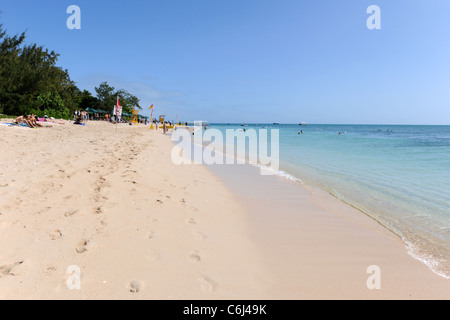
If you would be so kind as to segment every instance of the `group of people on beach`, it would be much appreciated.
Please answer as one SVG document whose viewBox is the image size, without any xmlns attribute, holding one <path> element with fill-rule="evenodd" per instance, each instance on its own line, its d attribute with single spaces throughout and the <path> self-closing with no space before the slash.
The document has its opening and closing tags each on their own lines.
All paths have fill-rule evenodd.
<svg viewBox="0 0 450 320">
<path fill-rule="evenodd" d="M 30 115 L 24 115 L 17 117 L 14 124 L 21 126 L 26 126 L 31 128 L 46 127 L 53 127 L 50 125 L 45 125 L 45 126 L 38 122 L 49 122 L 49 118 L 45 115 L 43 119 L 40 119 L 36 116 L 33 114 Z"/>
<path fill-rule="evenodd" d="M 73 118 L 75 122 L 75 124 L 80 124 L 88 120 L 88 113 L 86 111 L 82 111 L 76 110 L 74 113 Z"/>
</svg>

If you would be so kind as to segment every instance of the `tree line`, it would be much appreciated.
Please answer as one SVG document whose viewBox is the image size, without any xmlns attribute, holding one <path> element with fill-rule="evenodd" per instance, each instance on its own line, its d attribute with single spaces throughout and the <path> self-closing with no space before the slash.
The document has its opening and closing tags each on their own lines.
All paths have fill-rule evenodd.
<svg viewBox="0 0 450 320">
<path fill-rule="evenodd" d="M 0 23 L 0 114 L 16 115 L 35 114 L 41 116 L 46 115 L 50 117 L 70 119 L 75 110 L 84 110 L 88 108 L 112 112 L 118 95 L 124 112 L 131 113 L 133 106 L 141 109 L 138 98 L 124 89 L 117 90 L 106 82 L 101 83 L 95 90 L 96 96 L 92 95 L 89 91 L 79 89 L 70 77 L 68 70 L 57 65 L 59 54 L 36 44 L 25 44 L 26 33 L 12 36 L 7 35 L 7 32 Z"/>
</svg>

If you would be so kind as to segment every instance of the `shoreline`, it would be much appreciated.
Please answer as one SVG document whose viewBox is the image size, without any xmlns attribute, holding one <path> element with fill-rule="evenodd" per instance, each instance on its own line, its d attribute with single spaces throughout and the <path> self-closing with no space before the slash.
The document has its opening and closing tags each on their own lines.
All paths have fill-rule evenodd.
<svg viewBox="0 0 450 320">
<path fill-rule="evenodd" d="M 441 277 L 448 280 L 450 279 L 443 270 L 446 264 L 442 259 L 439 259 L 439 253 L 437 250 L 433 253 L 428 252 L 419 246 L 417 246 L 404 235 L 401 230 L 394 226 L 381 215 L 374 211 L 370 211 L 363 208 L 353 202 L 348 194 L 349 198 L 344 197 L 328 187 L 320 183 L 313 183 L 310 175 L 308 180 L 300 174 L 303 170 L 297 170 L 297 174 L 290 172 L 284 168 L 281 168 L 276 171 L 259 164 L 252 164 L 251 166 L 258 168 L 265 168 L 277 176 L 290 182 L 295 182 L 300 184 L 310 192 L 314 192 L 319 190 L 328 194 L 334 199 L 346 204 L 371 219 L 394 235 L 396 238 L 400 239 L 405 246 L 406 250 L 410 256 L 426 265 L 432 272 Z M 224 152 L 220 151 L 218 152 L 225 157 Z M 203 148 L 209 148 L 209 145 L 204 145 Z M 305 173 L 304 168 L 302 173 Z M 235 161 L 237 159 L 235 155 Z M 415 235 L 418 236 L 417 232 Z"/>
<path fill-rule="evenodd" d="M 257 166 L 243 165 L 240 169 L 223 166 L 209 166 L 211 171 L 221 178 L 251 215 L 247 222 L 253 237 L 260 246 L 261 251 L 267 261 L 273 261 L 281 257 L 276 253 L 286 242 L 278 247 L 274 246 L 271 253 L 266 250 L 271 244 L 265 240 L 265 236 L 272 233 L 280 239 L 284 237 L 283 232 L 290 233 L 290 241 L 294 240 L 302 250 L 310 251 L 301 246 L 315 235 L 309 234 L 305 237 L 296 233 L 285 223 L 281 223 L 280 219 L 286 218 L 293 225 L 300 225 L 306 222 L 314 225 L 319 231 L 324 227 L 334 226 L 326 232 L 335 233 L 338 228 L 346 229 L 348 233 L 339 233 L 335 238 L 339 240 L 350 235 L 355 242 L 360 241 L 365 244 L 350 244 L 360 251 L 359 256 L 348 255 L 348 261 L 367 259 L 366 268 L 378 260 L 382 272 L 386 268 L 390 283 L 380 290 L 370 291 L 364 282 L 370 276 L 361 261 L 355 261 L 355 267 L 345 263 L 347 269 L 336 272 L 341 266 L 334 264 L 333 260 L 343 261 L 338 257 L 332 257 L 328 263 L 323 263 L 323 256 L 311 255 L 321 267 L 333 274 L 332 279 L 342 278 L 349 282 L 345 291 L 351 290 L 353 294 L 343 297 L 339 289 L 334 292 L 326 291 L 329 299 L 446 299 L 450 293 L 450 285 L 449 281 L 429 268 L 426 264 L 410 254 L 406 242 L 380 222 L 325 191 L 281 176 L 264 177 L 259 175 Z M 292 255 L 284 255 L 286 263 L 296 265 L 300 273 L 312 270 L 301 260 L 291 259 Z M 341 249 L 323 241 L 319 247 L 328 247 L 328 258 Z M 300 294 L 304 299 L 324 298 L 323 291 L 311 296 Z M 319 280 L 314 282 L 326 287 L 332 285 L 333 281 L 325 284 Z M 307 212 L 308 210 L 322 216 L 318 219 Z M 350 281 L 355 276 L 360 277 L 360 283 Z M 328 226 L 322 225 L 320 219 L 326 219 Z M 336 288 L 345 288 L 338 285 L 339 281 L 334 281 Z M 291 271 L 290 285 L 295 276 Z M 267 219 L 265 223 L 258 222 L 260 218 Z M 280 214 L 278 208 L 283 208 L 285 213 Z M 244 186 L 239 186 L 235 181 L 241 181 Z M 435 295 L 435 289 L 443 293 Z M 297 253 L 296 249 L 292 249 L 291 253 Z M 405 275 L 402 268 L 409 271 Z M 286 295 L 281 295 L 281 299 L 286 299 Z M 307 211 L 298 208 L 308 207 Z M 267 193 L 272 195 L 267 199 Z M 283 196 L 284 192 L 290 196 Z M 283 200 L 274 200 L 275 197 Z M 296 197 L 303 198 L 299 201 Z"/>
<path fill-rule="evenodd" d="M 416 253 L 422 249 L 417 248 L 411 243 L 405 239 L 404 235 L 398 230 L 394 227 L 385 222 L 381 219 L 375 215 L 353 203 L 339 196 L 324 190 L 320 190 L 328 194 L 335 199 L 356 210 L 370 219 L 374 221 L 383 228 L 400 240 L 405 247 L 405 249 L 410 256 L 414 259 L 426 265 L 429 270 L 443 279 L 450 280 L 450 277 L 445 274 L 435 267 L 437 262 L 430 254 L 423 253 Z M 315 187 L 307 185 L 302 185 L 308 190 L 310 190 L 310 192 L 314 192 Z"/>
</svg>

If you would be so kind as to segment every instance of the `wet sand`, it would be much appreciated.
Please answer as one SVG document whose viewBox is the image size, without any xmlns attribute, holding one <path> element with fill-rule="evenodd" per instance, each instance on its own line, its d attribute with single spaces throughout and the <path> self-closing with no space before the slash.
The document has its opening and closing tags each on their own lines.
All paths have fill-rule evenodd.
<svg viewBox="0 0 450 320">
<path fill-rule="evenodd" d="M 246 221 L 250 237 L 257 245 L 271 276 L 267 282 L 275 299 L 448 299 L 450 295 L 450 281 L 435 274 L 421 262 L 408 255 L 405 244 L 395 235 L 371 218 L 327 193 L 278 176 L 261 176 L 258 168 L 249 165 L 215 166 L 209 167 L 234 193 L 239 202 L 247 210 Z M 380 268 L 380 289 L 368 289 L 374 284 L 372 265 Z"/>
</svg>

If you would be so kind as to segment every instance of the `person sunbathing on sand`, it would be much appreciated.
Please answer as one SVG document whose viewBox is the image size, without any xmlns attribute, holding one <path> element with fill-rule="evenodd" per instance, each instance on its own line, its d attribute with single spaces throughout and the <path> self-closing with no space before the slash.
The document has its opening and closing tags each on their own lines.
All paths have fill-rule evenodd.
<svg viewBox="0 0 450 320">
<path fill-rule="evenodd" d="M 58 121 L 54 118 L 52 117 L 50 118 L 46 115 L 44 115 L 44 117 L 41 121 L 48 123 L 56 124 L 60 125 L 64 125 L 66 124 L 62 121 Z"/>
<path fill-rule="evenodd" d="M 25 116 L 20 116 L 16 118 L 15 122 L 16 124 L 20 124 L 20 123 L 24 122 Z"/>
<path fill-rule="evenodd" d="M 20 116 L 16 118 L 16 121 L 17 125 L 21 125 L 23 123 L 32 128 L 34 128 L 34 127 L 29 118 L 29 116 L 23 115 L 25 116 Z"/>
<path fill-rule="evenodd" d="M 36 118 L 34 114 L 31 114 L 31 116 L 28 116 L 28 119 L 30 123 L 31 123 L 33 127 L 44 127 L 41 124 L 37 123 Z"/>
</svg>

